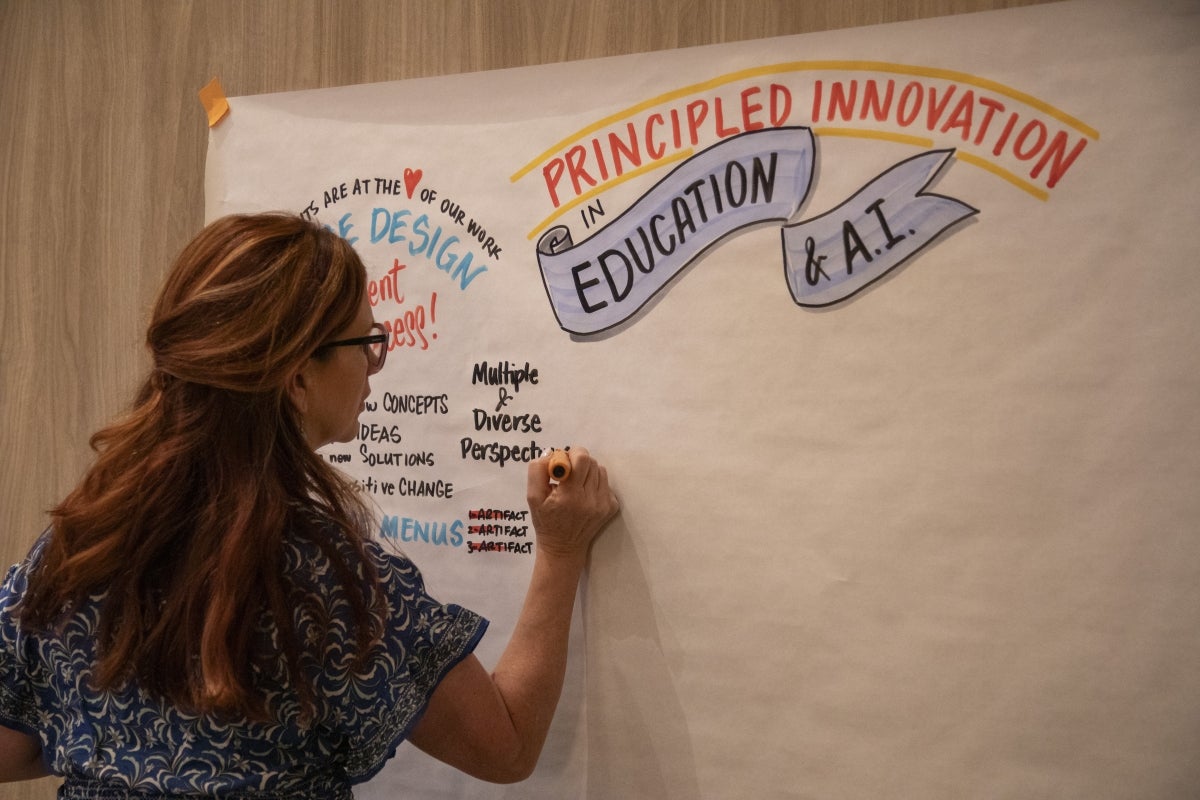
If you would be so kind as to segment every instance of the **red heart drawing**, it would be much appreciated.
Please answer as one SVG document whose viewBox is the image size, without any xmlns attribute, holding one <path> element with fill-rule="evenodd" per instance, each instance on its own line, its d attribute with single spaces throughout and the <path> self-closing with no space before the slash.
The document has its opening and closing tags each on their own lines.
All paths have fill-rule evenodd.
<svg viewBox="0 0 1200 800">
<path fill-rule="evenodd" d="M 414 191 L 423 176 L 423 172 L 419 169 L 415 170 L 407 168 L 404 171 L 404 181 L 407 194 L 410 200 L 413 196 Z"/>
</svg>

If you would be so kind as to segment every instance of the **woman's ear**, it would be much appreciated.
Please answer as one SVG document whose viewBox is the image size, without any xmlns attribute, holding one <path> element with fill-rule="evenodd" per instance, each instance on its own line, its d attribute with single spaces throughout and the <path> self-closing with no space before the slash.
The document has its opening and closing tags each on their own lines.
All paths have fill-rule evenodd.
<svg viewBox="0 0 1200 800">
<path fill-rule="evenodd" d="M 310 383 L 308 369 L 309 360 L 304 366 L 296 370 L 287 381 L 286 389 L 288 396 L 298 413 L 302 416 L 308 412 L 309 390 Z"/>
</svg>

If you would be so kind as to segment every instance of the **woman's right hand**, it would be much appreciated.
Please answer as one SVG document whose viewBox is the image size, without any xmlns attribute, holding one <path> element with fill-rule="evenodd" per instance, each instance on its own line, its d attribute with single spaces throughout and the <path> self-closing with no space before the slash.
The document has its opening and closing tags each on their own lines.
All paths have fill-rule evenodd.
<svg viewBox="0 0 1200 800">
<path fill-rule="evenodd" d="M 585 447 L 574 446 L 564 451 L 570 458 L 570 474 L 560 482 L 552 483 L 549 476 L 550 455 L 546 454 L 530 463 L 528 470 L 527 498 L 539 550 L 545 554 L 583 560 L 592 541 L 619 509 L 619 501 L 609 484 L 607 470 L 592 457 Z"/>
</svg>

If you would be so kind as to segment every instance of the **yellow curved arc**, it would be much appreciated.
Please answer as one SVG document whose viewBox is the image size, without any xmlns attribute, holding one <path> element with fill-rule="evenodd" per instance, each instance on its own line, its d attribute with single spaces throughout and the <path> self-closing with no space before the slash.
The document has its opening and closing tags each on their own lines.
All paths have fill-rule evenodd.
<svg viewBox="0 0 1200 800">
<path fill-rule="evenodd" d="M 690 157 L 694 151 L 689 149 L 644 166 L 611 180 L 572 200 L 559 207 L 527 234 L 527 240 L 533 240 L 560 217 L 616 185 L 670 163 Z M 812 129 L 816 136 L 835 136 L 863 138 L 895 142 L 925 148 L 933 148 L 934 142 L 929 138 L 874 130 L 820 126 Z M 954 156 L 964 162 L 992 173 L 1039 200 L 1046 202 L 1050 193 L 1017 176 L 1010 171 L 977 156 L 957 149 Z"/>
<path fill-rule="evenodd" d="M 510 182 L 515 183 L 550 156 L 576 141 L 635 114 L 679 98 L 748 78 L 799 71 L 866 71 L 934 78 L 964 83 L 1015 99 L 1054 118 L 1094 140 L 1099 139 L 1098 131 L 1085 123 L 1042 100 L 992 80 L 953 70 L 871 61 L 849 60 L 787 62 L 745 69 L 720 76 L 665 93 L 634 105 L 601 119 L 561 140 L 534 158 L 510 177 Z"/>
</svg>

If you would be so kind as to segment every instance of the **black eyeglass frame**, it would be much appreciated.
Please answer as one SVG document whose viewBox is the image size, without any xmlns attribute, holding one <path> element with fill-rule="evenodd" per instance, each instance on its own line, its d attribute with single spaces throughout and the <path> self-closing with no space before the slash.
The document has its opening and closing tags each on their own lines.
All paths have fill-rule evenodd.
<svg viewBox="0 0 1200 800">
<path fill-rule="evenodd" d="M 365 336 L 333 341 L 324 343 L 317 348 L 316 353 L 332 347 L 352 346 L 380 345 L 380 354 L 377 363 L 374 363 L 373 355 L 370 349 L 364 347 L 370 368 L 370 374 L 375 374 L 383 367 L 389 350 L 388 345 L 391 334 L 383 324 L 377 322 L 372 325 L 372 329 L 380 332 Z"/>
</svg>

